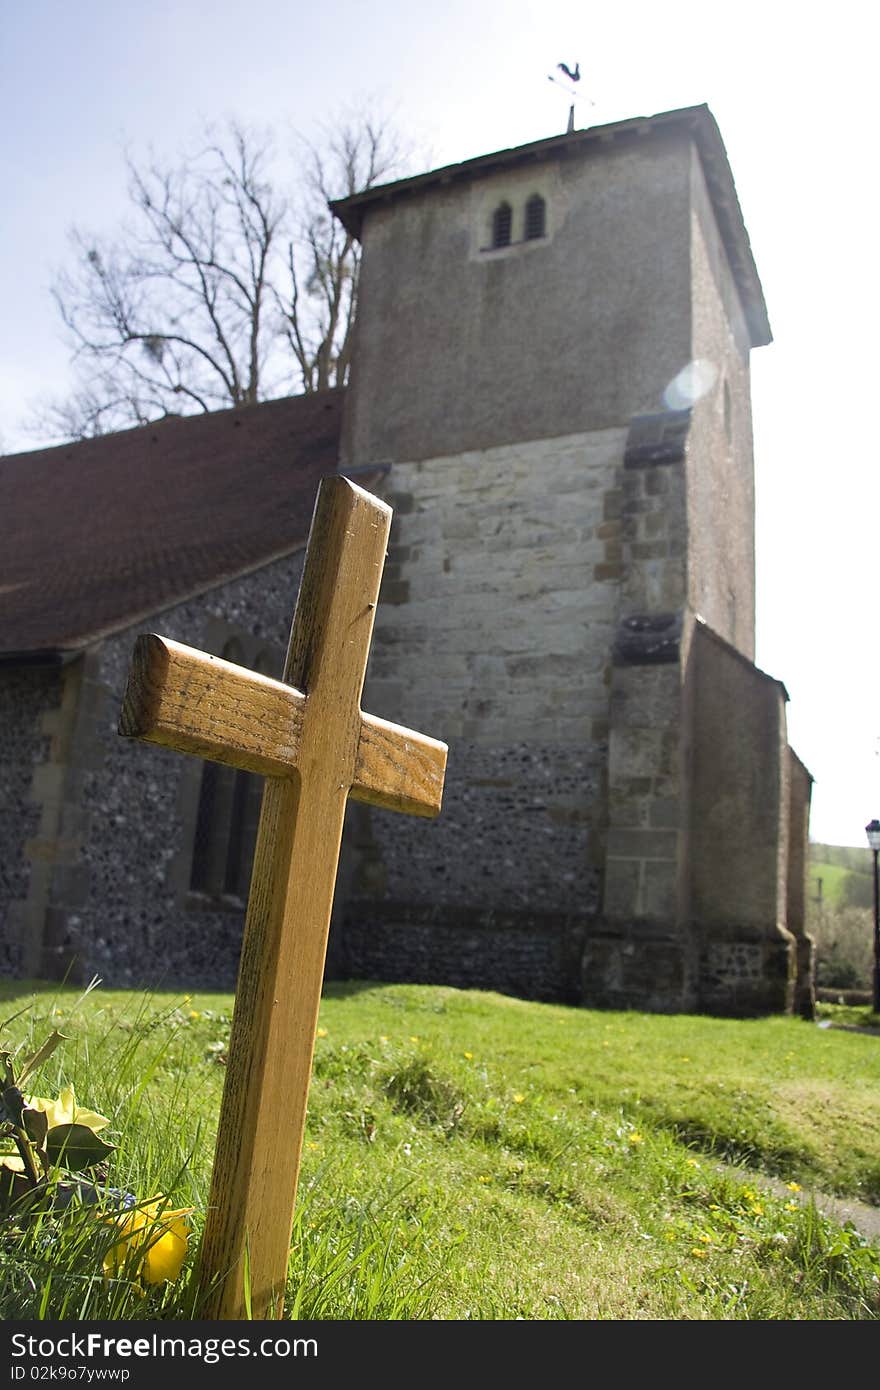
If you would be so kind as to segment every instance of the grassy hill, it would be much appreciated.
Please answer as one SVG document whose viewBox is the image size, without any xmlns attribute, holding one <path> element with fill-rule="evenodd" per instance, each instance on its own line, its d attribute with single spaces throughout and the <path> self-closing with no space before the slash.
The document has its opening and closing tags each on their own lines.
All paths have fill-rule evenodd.
<svg viewBox="0 0 880 1390">
<path fill-rule="evenodd" d="M 810 842 L 807 878 L 808 900 L 816 902 L 820 893 L 818 882 L 821 878 L 821 899 L 828 906 L 834 908 L 849 906 L 871 906 L 873 899 L 873 863 L 870 848 L 846 847 Z"/>
<path fill-rule="evenodd" d="M 852 1228 L 828 1222 L 808 1200 L 813 1189 L 880 1205 L 880 1037 L 779 1016 L 751 1021 L 584 1010 L 448 988 L 355 982 L 329 984 L 322 999 L 289 1274 L 286 1318 L 346 1320 L 801 1320 L 880 1319 L 880 1248 Z M 35 1090 L 50 1099 L 71 1083 L 78 1101 L 112 1120 L 106 1135 L 116 1144 L 106 1181 L 140 1199 L 167 1195 L 175 1208 L 193 1208 L 190 1258 L 177 1281 L 139 1291 L 122 1277 L 102 1278 L 101 1260 L 114 1235 L 88 1208 L 36 1224 L 8 1217 L 0 1229 L 0 1316 L 6 1319 L 198 1319 L 191 1265 L 206 1206 L 233 999 L 228 995 L 140 994 L 97 989 L 79 1001 L 69 989 L 8 983 L 0 985 L 4 1026 L 0 1047 L 33 1050 L 56 1028 L 66 1041 L 41 1067 Z M 279 1127 L 285 1125 L 285 1095 L 277 1095 Z"/>
</svg>

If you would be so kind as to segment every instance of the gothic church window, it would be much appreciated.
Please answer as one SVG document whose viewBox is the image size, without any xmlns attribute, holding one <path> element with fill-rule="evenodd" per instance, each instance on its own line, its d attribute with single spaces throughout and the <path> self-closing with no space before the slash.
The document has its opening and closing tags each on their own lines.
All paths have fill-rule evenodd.
<svg viewBox="0 0 880 1390">
<path fill-rule="evenodd" d="M 203 765 L 194 833 L 189 886 L 190 892 L 211 903 L 232 907 L 243 906 L 247 901 L 264 781 L 259 775 L 207 760 Z M 261 652 L 255 661 L 246 661 L 241 645 L 235 638 L 225 644 L 221 654 L 224 659 L 239 665 L 247 665 L 263 674 L 272 675 L 275 663 L 269 653 Z"/>
<path fill-rule="evenodd" d="M 492 219 L 492 247 L 497 248 L 510 245 L 512 232 L 512 209 L 509 203 L 503 201 L 494 211 Z"/>
<path fill-rule="evenodd" d="M 544 199 L 539 194 L 534 194 L 527 200 L 525 208 L 525 239 L 532 240 L 544 237 L 546 233 L 546 205 Z"/>
</svg>

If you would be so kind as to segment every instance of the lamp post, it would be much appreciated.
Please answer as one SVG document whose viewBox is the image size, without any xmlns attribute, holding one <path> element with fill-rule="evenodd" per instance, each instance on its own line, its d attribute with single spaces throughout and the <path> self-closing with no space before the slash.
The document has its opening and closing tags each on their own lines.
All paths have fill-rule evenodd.
<svg viewBox="0 0 880 1390">
<path fill-rule="evenodd" d="M 866 833 L 873 856 L 873 894 L 874 916 L 874 964 L 873 987 L 873 1011 L 880 1014 L 880 877 L 878 877 L 878 854 L 880 854 L 880 820 L 875 818 L 866 827 Z"/>
</svg>

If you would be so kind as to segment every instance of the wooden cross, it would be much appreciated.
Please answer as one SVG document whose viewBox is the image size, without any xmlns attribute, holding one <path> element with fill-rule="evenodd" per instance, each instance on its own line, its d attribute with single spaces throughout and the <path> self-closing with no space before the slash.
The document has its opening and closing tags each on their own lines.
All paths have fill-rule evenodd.
<svg viewBox="0 0 880 1390">
<path fill-rule="evenodd" d="M 447 745 L 361 712 L 360 704 L 392 513 L 391 508 L 342 476 L 328 476 L 319 486 L 282 682 L 276 681 L 151 633 L 136 639 L 118 733 L 263 774 L 266 778 L 240 961 L 227 1066 L 198 1277 L 206 1318 L 245 1318 L 249 1283 L 251 1317 L 281 1316 L 331 909 L 347 798 L 417 815 L 434 816 L 440 811 Z"/>
</svg>

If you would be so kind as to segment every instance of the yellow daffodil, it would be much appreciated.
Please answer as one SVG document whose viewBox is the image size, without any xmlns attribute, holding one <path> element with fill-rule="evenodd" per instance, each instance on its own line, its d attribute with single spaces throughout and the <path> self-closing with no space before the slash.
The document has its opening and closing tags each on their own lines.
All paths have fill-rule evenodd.
<svg viewBox="0 0 880 1390">
<path fill-rule="evenodd" d="M 77 1105 L 73 1087 L 68 1085 L 61 1090 L 57 1099 L 51 1100 L 46 1098 L 29 1096 L 25 1098 L 27 1107 L 45 1113 L 49 1129 L 62 1125 L 75 1124 L 82 1125 L 96 1132 L 107 1126 L 110 1122 L 107 1118 Z"/>
<path fill-rule="evenodd" d="M 163 1198 L 157 1197 L 121 1214 L 107 1218 L 118 1230 L 119 1238 L 106 1253 L 102 1264 L 106 1277 L 123 1274 L 152 1285 L 174 1280 L 178 1277 L 187 1252 L 190 1224 L 188 1218 L 193 1208 L 171 1210 L 164 1205 Z"/>
</svg>

